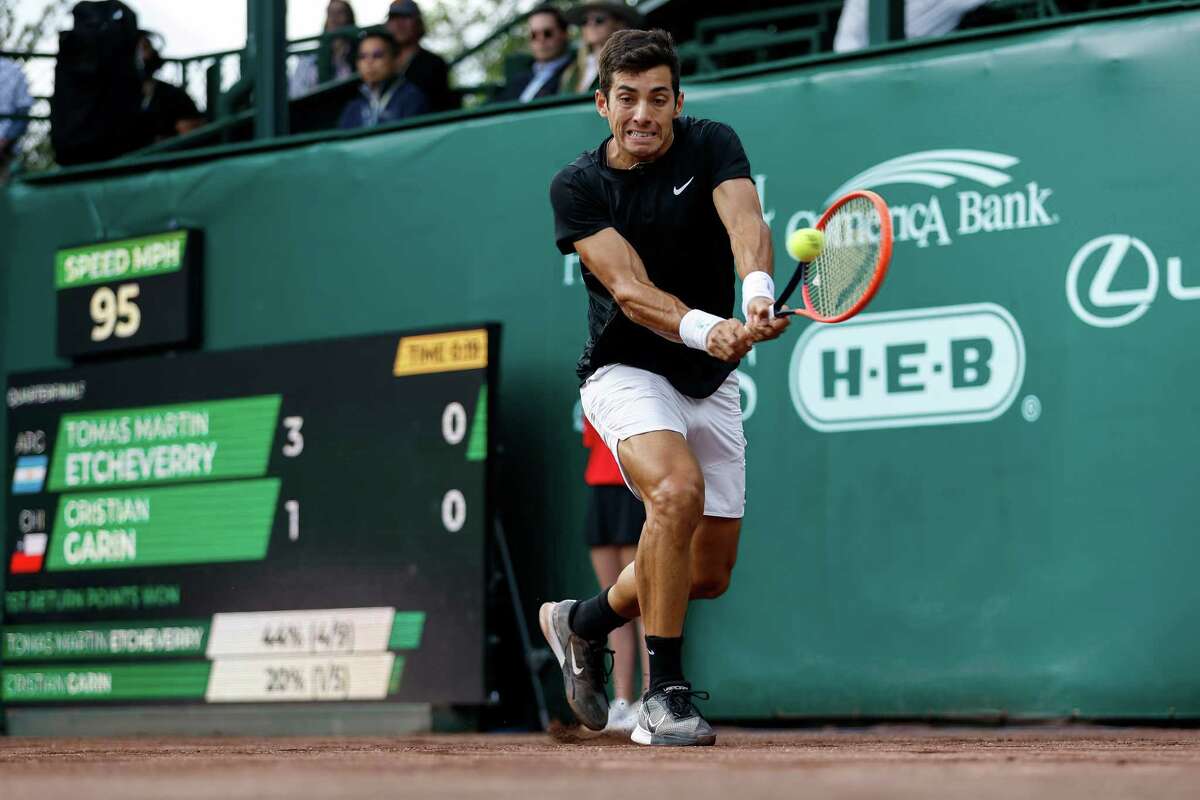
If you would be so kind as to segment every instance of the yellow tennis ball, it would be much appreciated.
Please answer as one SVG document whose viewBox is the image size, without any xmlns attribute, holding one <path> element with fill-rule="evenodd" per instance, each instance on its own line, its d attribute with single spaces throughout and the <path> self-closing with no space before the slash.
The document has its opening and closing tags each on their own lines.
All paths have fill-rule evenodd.
<svg viewBox="0 0 1200 800">
<path fill-rule="evenodd" d="M 789 254 L 793 259 L 802 262 L 809 262 L 815 259 L 822 251 L 824 244 L 824 235 L 822 231 L 812 228 L 802 228 L 796 230 L 787 238 L 786 247 Z"/>
</svg>

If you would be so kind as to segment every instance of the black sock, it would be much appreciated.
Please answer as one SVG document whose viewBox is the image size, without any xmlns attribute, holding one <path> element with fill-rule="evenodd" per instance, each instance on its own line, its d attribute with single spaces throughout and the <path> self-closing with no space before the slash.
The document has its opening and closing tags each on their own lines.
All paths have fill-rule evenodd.
<svg viewBox="0 0 1200 800">
<path fill-rule="evenodd" d="M 569 627 L 577 635 L 592 642 L 606 641 L 609 633 L 630 621 L 613 611 L 607 599 L 609 589 L 603 589 L 597 596 L 578 602 L 570 609 L 568 620 Z"/>
<path fill-rule="evenodd" d="M 652 693 L 666 685 L 685 683 L 682 670 L 682 649 L 683 637 L 660 637 L 646 635 L 645 640 L 649 655 L 650 667 L 650 681 L 649 692 Z"/>
</svg>

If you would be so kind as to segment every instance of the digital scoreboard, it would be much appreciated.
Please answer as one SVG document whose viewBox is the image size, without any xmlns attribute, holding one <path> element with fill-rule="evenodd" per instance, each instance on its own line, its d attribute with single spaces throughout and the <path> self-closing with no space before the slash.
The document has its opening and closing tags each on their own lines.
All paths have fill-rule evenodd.
<svg viewBox="0 0 1200 800">
<path fill-rule="evenodd" d="M 485 325 L 123 362 L 10 376 L 7 392 L 9 453 L 3 629 L 0 633 L 0 697 L 7 705 L 154 701 L 211 703 L 364 700 L 472 704 L 484 701 L 485 544 L 490 524 L 488 481 L 490 380 L 494 372 L 499 326 Z"/>
<path fill-rule="evenodd" d="M 199 230 L 181 230 L 69 248 L 56 252 L 54 278 L 57 301 L 57 351 L 60 356 L 78 358 L 199 345 L 201 336 L 201 289 L 202 237 Z"/>
</svg>

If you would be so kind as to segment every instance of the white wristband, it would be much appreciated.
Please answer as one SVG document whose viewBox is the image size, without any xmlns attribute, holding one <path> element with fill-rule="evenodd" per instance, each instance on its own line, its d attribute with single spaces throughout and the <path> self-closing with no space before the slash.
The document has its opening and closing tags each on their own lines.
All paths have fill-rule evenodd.
<svg viewBox="0 0 1200 800">
<path fill-rule="evenodd" d="M 773 305 L 775 298 L 775 288 L 772 276 L 764 271 L 753 271 L 743 279 L 742 296 L 743 294 L 742 305 L 743 318 L 748 320 L 749 316 L 748 311 L 750 300 L 757 297 L 764 297 L 772 302 L 771 316 L 773 317 Z"/>
<path fill-rule="evenodd" d="M 682 317 L 679 327 L 679 334 L 684 344 L 691 348 L 707 352 L 707 338 L 713 327 L 725 320 L 720 317 L 698 309 L 692 309 Z"/>
</svg>

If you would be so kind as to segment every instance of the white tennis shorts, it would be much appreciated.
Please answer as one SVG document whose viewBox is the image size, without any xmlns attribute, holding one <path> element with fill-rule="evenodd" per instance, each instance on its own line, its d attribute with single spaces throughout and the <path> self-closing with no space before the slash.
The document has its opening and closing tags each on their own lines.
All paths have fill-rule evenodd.
<svg viewBox="0 0 1200 800">
<path fill-rule="evenodd" d="M 661 430 L 675 431 L 686 439 L 702 470 L 705 486 L 704 515 L 739 519 L 745 515 L 745 439 L 743 431 L 738 377 L 733 372 L 712 395 L 703 399 L 692 398 L 679 392 L 662 375 L 621 364 L 603 366 L 590 376 L 580 388 L 583 411 L 613 454 L 617 455 L 619 442 L 636 435 Z M 622 467 L 621 472 L 627 486 L 641 499 Z"/>
</svg>

